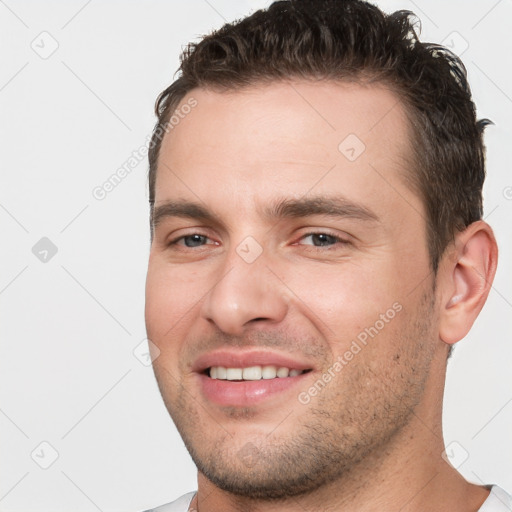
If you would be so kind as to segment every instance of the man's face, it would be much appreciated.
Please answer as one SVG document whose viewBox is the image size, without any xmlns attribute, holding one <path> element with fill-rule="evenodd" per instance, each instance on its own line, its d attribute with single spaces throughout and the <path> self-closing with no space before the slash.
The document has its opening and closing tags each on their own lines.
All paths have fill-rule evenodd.
<svg viewBox="0 0 512 512">
<path fill-rule="evenodd" d="M 194 97 L 198 104 L 166 135 L 160 155 L 155 198 L 156 222 L 147 278 L 146 317 L 148 336 L 161 352 L 153 364 L 163 399 L 200 472 L 221 488 L 245 496 L 277 498 L 307 492 L 335 479 L 362 460 L 376 454 L 404 432 L 413 414 L 421 414 L 431 382 L 430 365 L 439 344 L 427 246 L 425 212 L 420 198 L 407 187 L 404 176 L 411 166 L 408 125 L 402 105 L 394 94 L 382 87 L 348 84 L 295 82 L 256 86 L 237 92 L 192 91 L 181 104 Z"/>
</svg>

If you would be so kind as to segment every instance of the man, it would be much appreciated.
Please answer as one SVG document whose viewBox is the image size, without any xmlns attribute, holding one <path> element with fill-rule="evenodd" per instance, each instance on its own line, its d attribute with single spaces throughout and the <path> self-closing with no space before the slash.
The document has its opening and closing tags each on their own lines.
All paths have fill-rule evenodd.
<svg viewBox="0 0 512 512">
<path fill-rule="evenodd" d="M 466 335 L 486 301 L 497 265 L 497 246 L 490 226 L 482 220 L 482 187 L 485 173 L 482 133 L 487 121 L 477 121 L 464 68 L 457 58 L 439 46 L 419 42 L 407 12 L 385 15 L 375 7 L 358 0 L 283 0 L 234 24 L 228 24 L 183 52 L 180 77 L 160 95 L 149 160 L 152 241 L 147 280 L 146 319 L 148 337 L 159 351 L 153 365 L 162 397 L 198 469 L 198 490 L 156 511 L 472 511 L 512 511 L 512 500 L 501 488 L 470 484 L 445 460 L 441 418 L 445 371 L 451 347 Z"/>
</svg>

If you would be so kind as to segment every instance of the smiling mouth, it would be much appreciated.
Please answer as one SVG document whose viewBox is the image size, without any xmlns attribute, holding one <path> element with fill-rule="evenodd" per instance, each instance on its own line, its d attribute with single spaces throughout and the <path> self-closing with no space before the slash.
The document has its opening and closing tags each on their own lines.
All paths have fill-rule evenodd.
<svg viewBox="0 0 512 512">
<path fill-rule="evenodd" d="M 270 365 L 261 366 L 257 365 L 248 367 L 233 367 L 213 366 L 206 369 L 203 373 L 212 379 L 239 382 L 266 380 L 295 377 L 313 371 L 310 369 L 303 370 L 285 367 Z"/>
</svg>

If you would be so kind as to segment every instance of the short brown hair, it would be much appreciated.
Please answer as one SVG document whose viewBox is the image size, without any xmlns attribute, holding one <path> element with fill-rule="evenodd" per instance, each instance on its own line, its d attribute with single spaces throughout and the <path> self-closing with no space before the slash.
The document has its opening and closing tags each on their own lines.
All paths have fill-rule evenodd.
<svg viewBox="0 0 512 512">
<path fill-rule="evenodd" d="M 415 168 L 409 174 L 408 181 L 424 202 L 427 216 L 428 245 L 433 271 L 437 270 L 440 257 L 456 233 L 482 217 L 482 190 L 485 174 L 483 131 L 489 120 L 477 120 L 464 65 L 459 58 L 442 46 L 419 41 L 415 28 L 414 15 L 409 10 L 386 14 L 376 7 L 361 0 L 286 0 L 273 2 L 270 6 L 234 23 L 228 23 L 196 43 L 190 43 L 181 55 L 180 76 L 159 95 L 154 109 L 158 118 L 149 148 L 149 194 L 152 213 L 154 201 L 158 157 L 166 125 L 184 96 L 196 87 L 218 90 L 234 90 L 259 83 L 293 79 L 322 80 L 349 80 L 363 83 L 376 82 L 385 84 L 396 92 L 405 105 L 411 122 Z"/>
</svg>

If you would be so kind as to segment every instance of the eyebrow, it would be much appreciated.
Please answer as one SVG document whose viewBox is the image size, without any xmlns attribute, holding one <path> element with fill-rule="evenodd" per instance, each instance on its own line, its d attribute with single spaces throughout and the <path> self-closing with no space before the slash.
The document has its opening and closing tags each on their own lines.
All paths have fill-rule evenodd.
<svg viewBox="0 0 512 512">
<path fill-rule="evenodd" d="M 290 199 L 286 198 L 278 201 L 273 205 L 264 209 L 264 215 L 270 219 L 293 218 L 301 218 L 316 215 L 320 215 L 338 218 L 349 218 L 358 220 L 378 222 L 379 218 L 372 210 L 361 204 L 349 200 L 340 196 L 317 196 L 308 198 Z"/>
<path fill-rule="evenodd" d="M 220 219 L 201 204 L 184 200 L 177 200 L 173 201 L 167 201 L 160 205 L 153 207 L 151 216 L 153 229 L 155 228 L 161 223 L 163 219 L 173 217 L 188 218 L 210 223 L 220 224 Z"/>
<path fill-rule="evenodd" d="M 263 216 L 270 221 L 275 221 L 287 218 L 300 218 L 317 215 L 321 215 L 336 218 L 345 218 L 373 222 L 380 222 L 379 217 L 370 209 L 362 204 L 356 203 L 340 196 L 329 197 L 323 196 L 294 199 L 289 197 L 277 201 L 262 210 Z M 215 214 L 199 203 L 186 200 L 176 200 L 164 202 L 153 208 L 152 221 L 153 228 L 156 228 L 163 219 L 171 217 L 188 218 L 214 224 L 221 225 L 221 221 Z"/>
</svg>

